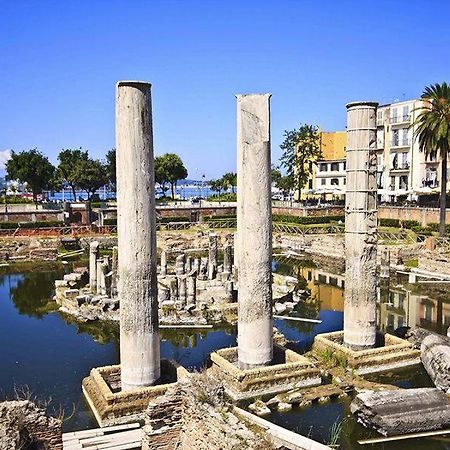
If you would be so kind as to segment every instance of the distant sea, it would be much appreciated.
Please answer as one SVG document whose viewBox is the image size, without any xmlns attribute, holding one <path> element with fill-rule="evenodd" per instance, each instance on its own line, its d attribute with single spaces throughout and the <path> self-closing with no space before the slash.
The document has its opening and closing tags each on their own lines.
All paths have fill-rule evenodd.
<svg viewBox="0 0 450 450">
<path fill-rule="evenodd" d="M 175 190 L 175 198 L 182 199 L 205 198 L 216 193 L 210 189 L 206 182 L 202 185 L 202 182 L 187 180 L 191 183 L 177 186 Z M 74 201 L 73 194 L 71 189 L 66 188 L 63 191 L 51 193 L 47 196 L 50 201 Z M 105 188 L 101 188 L 95 193 L 99 196 L 100 200 L 106 200 L 116 197 L 116 193 Z M 87 193 L 83 191 L 76 191 L 76 200 L 80 199 L 85 200 L 87 199 Z M 157 187 L 156 192 L 157 198 L 162 196 L 161 190 Z M 166 193 L 166 195 L 170 196 L 170 188 Z"/>
</svg>

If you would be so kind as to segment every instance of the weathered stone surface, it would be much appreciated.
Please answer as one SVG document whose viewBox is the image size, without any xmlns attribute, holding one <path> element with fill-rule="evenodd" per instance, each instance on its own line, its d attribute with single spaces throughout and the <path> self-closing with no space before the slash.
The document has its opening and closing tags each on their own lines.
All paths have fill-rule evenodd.
<svg viewBox="0 0 450 450">
<path fill-rule="evenodd" d="M 119 268 L 118 291 L 120 302 L 120 349 L 122 390 L 129 390 L 153 384 L 160 376 L 160 344 L 158 318 L 156 232 L 154 165 L 151 99 L 151 84 L 142 82 L 118 82 L 116 93 L 117 200 L 118 220 L 118 264 Z"/>
<path fill-rule="evenodd" d="M 377 215 L 376 195 L 377 191 L 376 178 L 377 163 L 376 148 L 376 113 L 377 103 L 358 102 L 347 105 L 347 168 L 345 238 L 346 261 L 344 320 L 344 344 L 355 350 L 370 348 L 375 345 L 376 335 L 376 295 Z"/>
<path fill-rule="evenodd" d="M 448 428 L 450 424 L 450 403 L 443 391 L 433 388 L 420 388 L 416 389 L 385 391 L 378 392 L 368 391 L 358 394 L 351 404 L 351 411 L 356 417 L 357 421 L 368 427 L 372 428 L 386 436 Z"/>
<path fill-rule="evenodd" d="M 237 240 L 236 244 L 238 277 L 238 355 L 239 363 L 242 368 L 269 364 L 273 358 L 272 319 L 272 284 L 271 280 L 272 244 L 271 193 L 270 122 L 270 94 L 237 95 L 237 178 L 238 190 L 237 223 Z"/>
<path fill-rule="evenodd" d="M 33 448 L 42 449 L 62 450 L 62 440 L 61 421 L 55 418 L 46 416 L 45 412 L 30 401 L 25 400 L 21 401 L 8 401 L 0 403 L 0 448 L 3 450 L 15 450 L 25 448 L 33 441 L 34 445 Z"/>
<path fill-rule="evenodd" d="M 233 412 L 232 406 L 223 399 L 223 387 L 220 382 L 211 379 L 202 374 L 193 377 L 173 388 L 169 389 L 165 395 L 151 401 L 146 412 L 142 450 L 171 450 L 175 448 L 179 450 L 228 450 L 247 449 L 270 450 L 274 448 L 270 440 L 264 436 L 264 430 L 254 426 L 250 426 Z"/>
<path fill-rule="evenodd" d="M 97 292 L 97 261 L 99 254 L 99 241 L 92 241 L 89 245 L 89 282 L 92 294 Z"/>
<path fill-rule="evenodd" d="M 423 339 L 421 346 L 421 359 L 424 366 L 430 377 L 433 381 L 436 387 L 450 394 L 450 338 L 434 334 L 431 334 Z"/>
</svg>

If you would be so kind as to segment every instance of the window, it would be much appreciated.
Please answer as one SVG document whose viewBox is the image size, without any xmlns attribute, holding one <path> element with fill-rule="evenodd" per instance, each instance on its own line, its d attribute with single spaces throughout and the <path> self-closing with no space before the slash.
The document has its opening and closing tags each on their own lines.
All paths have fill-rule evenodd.
<svg viewBox="0 0 450 450">
<path fill-rule="evenodd" d="M 321 181 L 321 185 L 323 185 L 321 186 L 326 185 L 326 178 L 322 178 Z"/>
<path fill-rule="evenodd" d="M 308 181 L 308 189 L 312 189 L 313 187 L 313 181 L 314 180 L 310 179 Z"/>
<path fill-rule="evenodd" d="M 390 186 L 390 190 L 393 190 L 391 191 L 395 190 L 395 176 L 391 176 Z"/>
<path fill-rule="evenodd" d="M 331 169 L 329 170 L 334 171 L 338 171 L 339 169 L 339 164 L 340 163 L 334 162 L 332 163 L 331 164 Z"/>
<path fill-rule="evenodd" d="M 402 139 L 401 141 L 402 145 L 406 146 L 409 145 L 408 132 L 408 128 L 403 128 L 401 131 Z"/>
<path fill-rule="evenodd" d="M 320 274 L 318 276 L 318 282 L 321 283 L 326 284 L 327 280 L 326 275 Z"/>
<path fill-rule="evenodd" d="M 338 178 L 332 178 L 331 181 L 331 185 L 333 186 L 337 186 L 339 185 L 339 181 Z"/>
<path fill-rule="evenodd" d="M 399 144 L 399 130 L 395 129 L 397 130 L 392 130 L 392 146 L 398 146 Z"/>
<path fill-rule="evenodd" d="M 404 190 L 408 189 L 408 177 L 407 175 L 403 175 L 399 177 L 399 189 L 403 189 Z"/>
<path fill-rule="evenodd" d="M 345 172 L 346 168 L 346 161 L 344 161 L 343 164 L 343 169 Z"/>
<path fill-rule="evenodd" d="M 402 113 L 402 117 L 403 121 L 408 121 L 409 119 L 409 106 L 404 106 L 403 109 Z"/>
<path fill-rule="evenodd" d="M 401 155 L 400 168 L 404 169 L 408 169 L 409 168 L 408 153 L 409 152 L 402 152 Z"/>
<path fill-rule="evenodd" d="M 392 108 L 391 113 L 391 123 L 397 123 L 398 120 L 397 115 L 397 108 Z"/>
<path fill-rule="evenodd" d="M 322 172 L 326 172 L 327 170 L 327 166 L 329 166 L 325 163 L 321 163 L 319 166 L 319 170 Z"/>
<path fill-rule="evenodd" d="M 339 285 L 338 284 L 338 281 L 336 277 L 330 277 L 329 280 L 329 284 L 335 286 Z"/>
</svg>

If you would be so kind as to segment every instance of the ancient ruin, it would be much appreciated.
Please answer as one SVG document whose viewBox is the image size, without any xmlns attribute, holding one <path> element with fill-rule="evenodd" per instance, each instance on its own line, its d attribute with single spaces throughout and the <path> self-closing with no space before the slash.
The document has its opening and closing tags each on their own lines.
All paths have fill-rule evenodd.
<svg viewBox="0 0 450 450">
<path fill-rule="evenodd" d="M 347 104 L 347 170 L 345 237 L 346 259 L 346 280 L 344 326 L 344 344 L 355 350 L 371 348 L 375 345 L 376 337 L 376 248 L 377 211 L 376 200 L 376 113 L 377 103 L 365 102 Z"/>
<path fill-rule="evenodd" d="M 270 364 L 273 358 L 271 269 L 272 251 L 271 189 L 270 114 L 270 94 L 255 95 L 237 95 L 237 168 L 239 192 L 237 214 L 237 262 L 239 283 L 238 306 L 238 358 L 240 367 L 244 369 Z"/>
</svg>

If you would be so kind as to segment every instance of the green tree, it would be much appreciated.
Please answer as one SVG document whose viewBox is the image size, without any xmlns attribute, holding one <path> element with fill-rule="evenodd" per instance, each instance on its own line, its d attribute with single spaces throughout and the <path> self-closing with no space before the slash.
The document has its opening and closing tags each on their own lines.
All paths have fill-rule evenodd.
<svg viewBox="0 0 450 450">
<path fill-rule="evenodd" d="M 59 163 L 56 170 L 56 175 L 57 179 L 68 184 L 71 189 L 75 201 L 76 199 L 76 189 L 80 188 L 79 182 L 81 171 L 85 164 L 89 159 L 88 152 L 84 151 L 81 149 L 64 149 L 59 153 L 58 158 Z"/>
<path fill-rule="evenodd" d="M 298 198 L 301 199 L 301 191 L 307 182 L 311 173 L 310 167 L 312 162 L 322 157 L 319 141 L 318 127 L 312 125 L 304 124 L 298 129 L 284 132 L 284 139 L 280 147 L 283 151 L 280 161 L 282 166 L 286 169 L 287 174 L 292 180 L 292 184 L 298 192 Z"/>
<path fill-rule="evenodd" d="M 434 157 L 439 156 L 441 165 L 440 214 L 439 234 L 441 237 L 445 236 L 446 203 L 447 183 L 447 159 L 450 154 L 450 85 L 445 82 L 441 84 L 436 84 L 425 87 L 421 97 L 424 101 L 424 106 L 415 109 L 420 111 L 412 126 L 414 127 L 414 135 L 418 140 L 420 150 L 425 152 L 426 157 Z"/>
<path fill-rule="evenodd" d="M 105 164 L 98 160 L 93 159 L 89 158 L 89 159 L 80 163 L 79 169 L 78 180 L 78 184 L 81 189 L 86 191 L 88 195 L 88 199 L 91 199 L 95 192 L 103 186 L 108 183 L 108 176 L 106 166 Z"/>
<path fill-rule="evenodd" d="M 164 155 L 155 157 L 155 182 L 159 184 L 163 197 L 165 197 L 166 193 L 169 188 L 167 185 L 168 181 L 168 175 L 166 170 L 165 161 Z"/>
<path fill-rule="evenodd" d="M 233 172 L 228 172 L 223 175 L 221 179 L 222 183 L 222 186 L 224 190 L 231 188 L 233 193 L 235 193 L 235 189 L 237 185 L 237 174 Z"/>
<path fill-rule="evenodd" d="M 109 150 L 106 155 L 106 167 L 107 171 L 108 181 L 110 185 L 113 190 L 116 190 L 117 181 L 116 176 L 116 149 L 114 148 L 110 150 Z"/>
<path fill-rule="evenodd" d="M 220 196 L 220 194 L 223 188 L 223 184 L 222 179 L 218 179 L 216 180 L 210 180 L 208 183 L 209 187 L 210 185 L 211 190 L 218 193 L 218 196 Z"/>
<path fill-rule="evenodd" d="M 165 184 L 169 183 L 170 185 L 172 199 L 175 197 L 175 188 L 178 181 L 184 179 L 188 176 L 188 172 L 179 156 L 173 153 L 167 153 L 161 156 L 160 156 L 155 159 L 155 178 L 164 191 Z"/>
<path fill-rule="evenodd" d="M 10 180 L 16 180 L 22 183 L 26 183 L 27 187 L 32 192 L 34 204 L 37 204 L 37 196 L 43 192 L 43 190 L 52 188 L 55 178 L 55 167 L 49 162 L 48 158 L 36 149 L 25 151 L 17 153 L 13 151 L 10 158 L 6 164 L 7 178 Z"/>
</svg>

